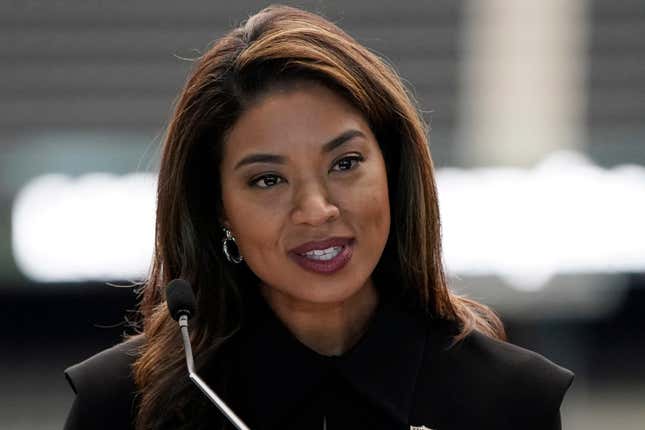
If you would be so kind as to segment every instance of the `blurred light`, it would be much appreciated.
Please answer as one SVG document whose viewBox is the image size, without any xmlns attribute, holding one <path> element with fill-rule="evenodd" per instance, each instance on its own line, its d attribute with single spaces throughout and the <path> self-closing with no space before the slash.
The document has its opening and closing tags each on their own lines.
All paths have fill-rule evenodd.
<svg viewBox="0 0 645 430">
<path fill-rule="evenodd" d="M 439 198 L 442 216 L 444 253 L 448 270 L 451 274 L 466 275 L 499 275 L 520 290 L 533 290 L 542 288 L 554 274 L 640 272 L 645 271 L 645 168 L 637 165 L 622 165 L 609 170 L 596 166 L 581 154 L 567 151 L 559 151 L 552 154 L 532 169 L 504 168 L 483 168 L 464 170 L 451 168 L 441 169 L 438 173 Z"/>
<path fill-rule="evenodd" d="M 26 184 L 16 196 L 12 210 L 12 238 L 13 252 L 19 268 L 31 279 L 45 282 L 108 279 L 128 280 L 141 279 L 146 273 L 152 257 L 154 239 L 155 177 L 148 174 L 132 174 L 124 176 L 96 173 L 73 179 L 63 175 L 48 175 L 39 177 Z"/>
<path fill-rule="evenodd" d="M 441 169 L 437 172 L 442 218 L 444 256 L 449 275 L 499 275 L 520 290 L 536 290 L 544 286 L 555 274 L 645 272 L 645 167 L 626 165 L 607 170 L 594 165 L 582 155 L 572 152 L 556 152 L 532 169 L 507 168 Z M 18 194 L 13 206 L 13 250 L 19 266 L 28 277 L 41 281 L 55 281 L 93 279 L 132 279 L 144 276 L 151 262 L 154 239 L 155 176 L 147 174 L 121 176 L 94 174 L 74 179 L 59 175 L 47 175 L 29 182 Z"/>
</svg>

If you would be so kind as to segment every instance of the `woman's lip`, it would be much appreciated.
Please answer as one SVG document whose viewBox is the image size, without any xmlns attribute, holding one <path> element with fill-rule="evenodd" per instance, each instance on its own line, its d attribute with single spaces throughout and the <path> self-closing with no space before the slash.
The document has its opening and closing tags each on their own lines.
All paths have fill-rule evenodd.
<svg viewBox="0 0 645 430">
<path fill-rule="evenodd" d="M 346 245 L 342 245 L 342 248 L 338 255 L 330 260 L 315 260 L 296 253 L 290 252 L 289 254 L 290 258 L 296 262 L 300 266 L 306 270 L 318 273 L 327 274 L 333 273 L 343 268 L 350 260 L 352 256 L 355 241 L 351 240 Z"/>
<path fill-rule="evenodd" d="M 290 250 L 291 253 L 302 255 L 312 250 L 323 250 L 331 247 L 340 246 L 342 247 L 348 245 L 354 238 L 333 237 L 320 241 L 313 241 L 305 243 L 297 247 Z"/>
</svg>

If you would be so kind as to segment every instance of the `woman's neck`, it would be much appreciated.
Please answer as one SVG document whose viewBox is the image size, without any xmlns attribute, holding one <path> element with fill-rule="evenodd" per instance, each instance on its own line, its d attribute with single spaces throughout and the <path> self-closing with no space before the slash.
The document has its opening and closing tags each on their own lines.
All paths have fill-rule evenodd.
<svg viewBox="0 0 645 430">
<path fill-rule="evenodd" d="M 261 290 L 262 294 L 273 311 L 294 336 L 307 347 L 322 355 L 329 356 L 340 355 L 352 348 L 360 339 L 366 330 L 378 304 L 379 299 L 377 291 L 370 279 L 358 292 L 346 300 L 341 302 L 321 304 L 303 304 L 286 295 L 278 293 L 272 288 L 262 285 Z"/>
</svg>

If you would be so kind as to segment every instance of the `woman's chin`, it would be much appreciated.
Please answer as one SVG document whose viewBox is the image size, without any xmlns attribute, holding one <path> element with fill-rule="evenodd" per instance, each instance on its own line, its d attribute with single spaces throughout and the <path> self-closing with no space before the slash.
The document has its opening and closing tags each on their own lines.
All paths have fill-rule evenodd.
<svg viewBox="0 0 645 430">
<path fill-rule="evenodd" d="M 358 286 L 344 286 L 338 282 L 330 284 L 318 285 L 307 284 L 307 291 L 297 290 L 279 290 L 266 286 L 262 294 L 271 302 L 285 302 L 290 307 L 298 307 L 304 309 L 309 307 L 314 308 L 323 308 L 342 304 L 361 294 L 365 288 L 369 288 L 368 282 Z"/>
</svg>

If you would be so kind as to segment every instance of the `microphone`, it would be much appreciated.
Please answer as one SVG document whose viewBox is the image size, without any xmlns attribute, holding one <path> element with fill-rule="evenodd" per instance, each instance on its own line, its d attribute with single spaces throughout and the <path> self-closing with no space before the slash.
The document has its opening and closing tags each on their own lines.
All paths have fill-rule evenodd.
<svg viewBox="0 0 645 430">
<path fill-rule="evenodd" d="M 189 320 L 195 312 L 195 298 L 194 293 L 189 283 L 182 279 L 174 279 L 166 286 L 166 299 L 170 314 L 175 321 L 178 321 L 182 315 L 186 315 Z"/>
<path fill-rule="evenodd" d="M 188 330 L 188 321 L 195 313 L 196 306 L 194 293 L 191 286 L 186 280 L 180 279 L 174 279 L 167 284 L 166 289 L 166 300 L 169 312 L 173 319 L 179 323 L 183 342 L 189 376 L 189 378 L 212 402 L 238 430 L 250 430 L 244 423 L 216 394 L 196 373 L 194 367 L 194 362 Z"/>
</svg>

